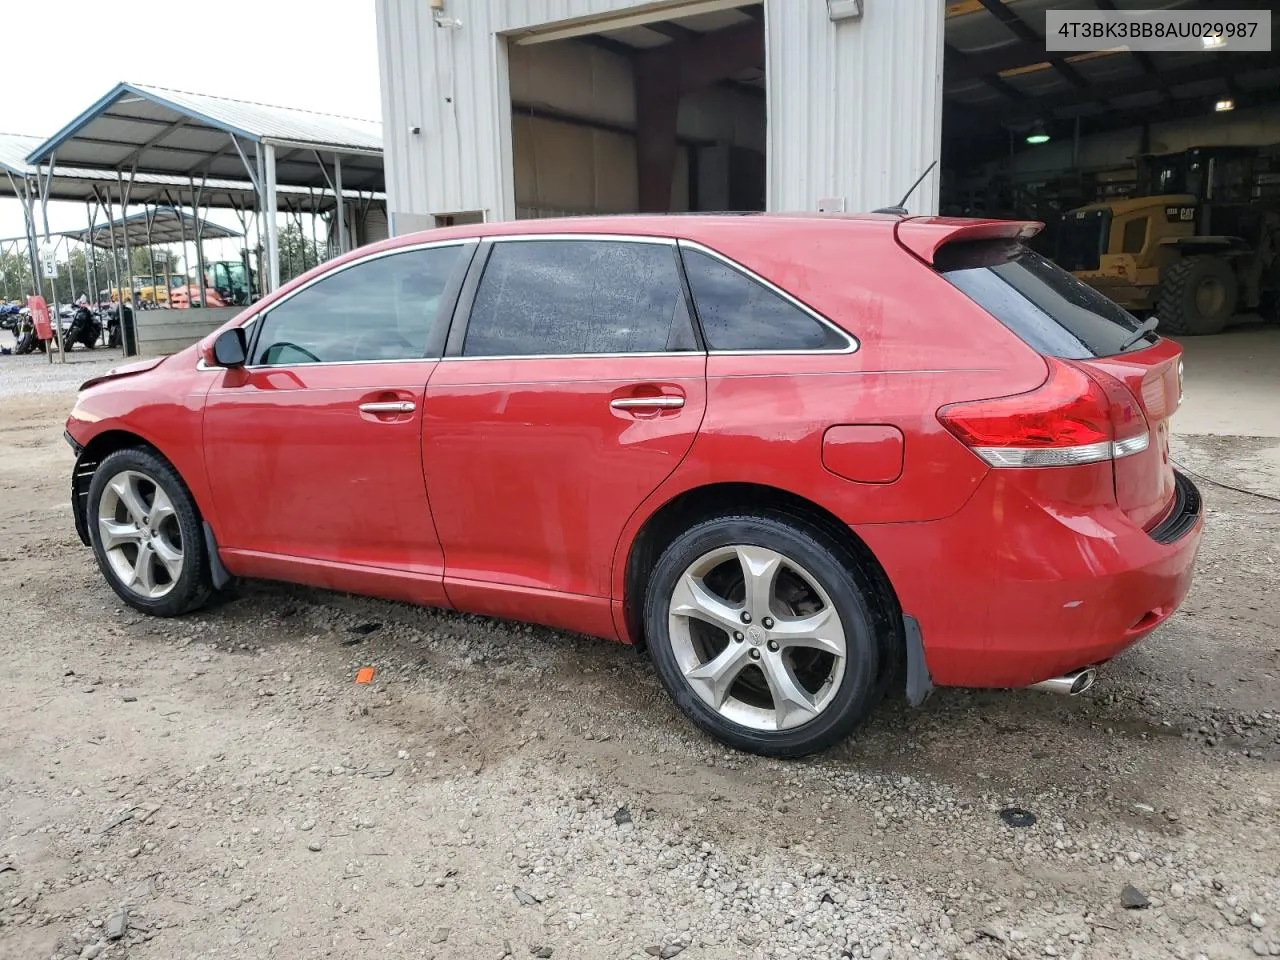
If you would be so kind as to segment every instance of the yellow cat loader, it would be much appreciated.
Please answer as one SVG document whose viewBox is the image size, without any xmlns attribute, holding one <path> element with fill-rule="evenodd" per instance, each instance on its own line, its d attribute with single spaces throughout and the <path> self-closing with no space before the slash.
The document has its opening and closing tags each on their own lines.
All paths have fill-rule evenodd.
<svg viewBox="0 0 1280 960">
<path fill-rule="evenodd" d="M 1055 258 L 1061 266 L 1131 311 L 1157 314 L 1161 334 L 1192 335 L 1219 333 L 1238 313 L 1258 310 L 1275 315 L 1280 287 L 1280 174 L 1271 172 L 1271 155 L 1256 147 L 1197 147 L 1178 154 L 1140 156 L 1134 197 L 1086 205 L 1066 214 L 1057 238 Z"/>
</svg>

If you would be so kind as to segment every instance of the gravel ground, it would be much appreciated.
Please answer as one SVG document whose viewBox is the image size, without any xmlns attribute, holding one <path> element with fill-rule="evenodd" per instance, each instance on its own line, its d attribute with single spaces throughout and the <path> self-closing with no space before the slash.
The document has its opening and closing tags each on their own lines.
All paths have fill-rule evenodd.
<svg viewBox="0 0 1280 960">
<path fill-rule="evenodd" d="M 1209 525 L 1195 589 L 1179 616 L 1108 668 L 1094 692 L 1073 700 L 1028 692 L 939 691 L 921 711 L 887 703 L 854 739 L 805 763 L 766 761 L 726 752 L 688 727 L 662 694 L 649 664 L 629 649 L 537 628 L 279 585 L 246 583 L 217 607 L 175 622 L 144 619 L 121 607 L 74 534 L 66 501 L 70 454 L 59 436 L 72 386 L 90 366 L 51 367 L 0 357 L 0 619 L 7 639 L 0 708 L 0 958 L 490 958 L 932 958 L 1228 958 L 1280 955 L 1280 591 L 1276 591 L 1280 506 L 1206 485 Z M 1180 460 L 1217 476 L 1277 442 L 1185 437 Z M 1034 824 L 1013 827 L 1000 815 L 1015 807 L 1031 812 Z M 376 668 L 374 684 L 352 683 L 361 666 Z"/>
</svg>

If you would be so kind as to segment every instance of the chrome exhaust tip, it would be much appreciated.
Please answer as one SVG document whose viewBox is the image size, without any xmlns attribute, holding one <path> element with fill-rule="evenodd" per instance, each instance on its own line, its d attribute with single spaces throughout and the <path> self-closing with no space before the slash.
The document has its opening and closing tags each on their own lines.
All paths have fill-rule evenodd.
<svg viewBox="0 0 1280 960">
<path fill-rule="evenodd" d="M 1089 667 L 1060 676 L 1042 681 L 1031 686 L 1030 689 L 1070 696 L 1076 696 L 1090 689 L 1096 681 L 1097 671 L 1095 667 Z"/>
</svg>

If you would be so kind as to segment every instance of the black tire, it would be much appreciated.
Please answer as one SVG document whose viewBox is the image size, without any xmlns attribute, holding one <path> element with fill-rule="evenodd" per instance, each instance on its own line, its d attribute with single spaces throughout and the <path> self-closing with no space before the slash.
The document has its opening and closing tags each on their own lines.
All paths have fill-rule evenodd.
<svg viewBox="0 0 1280 960">
<path fill-rule="evenodd" d="M 886 647 L 897 638 L 885 637 L 876 625 L 887 623 L 885 613 L 875 607 L 883 593 L 858 558 L 824 528 L 789 513 L 764 512 L 756 515 L 738 515 L 712 518 L 695 525 L 673 541 L 655 565 L 644 600 L 644 624 L 648 647 L 660 679 L 679 709 L 701 729 L 732 748 L 766 756 L 796 758 L 825 749 L 844 738 L 863 721 L 884 695 L 888 672 L 896 659 Z M 830 702 L 813 720 L 783 730 L 761 730 L 727 720 L 693 690 L 679 666 L 669 627 L 669 609 L 673 592 L 685 571 L 701 557 L 717 549 L 734 545 L 766 547 L 803 566 L 827 593 L 844 627 L 846 649 L 844 677 Z"/>
<path fill-rule="evenodd" d="M 160 455 L 147 448 L 126 448 L 110 454 L 99 463 L 93 475 L 85 508 L 87 525 L 95 557 L 107 582 L 124 602 L 143 613 L 161 617 L 179 616 L 195 610 L 207 603 L 213 591 L 209 560 L 204 541 L 202 521 L 193 499 L 177 471 Z M 109 561 L 101 539 L 99 512 L 104 490 L 109 482 L 123 471 L 133 471 L 163 490 L 174 507 L 174 519 L 180 536 L 183 558 L 181 571 L 166 594 L 157 598 L 144 597 L 122 581 Z"/>
<path fill-rule="evenodd" d="M 1224 258 L 1210 255 L 1197 255 L 1178 260 L 1168 269 L 1160 285 L 1157 306 L 1160 333 L 1187 335 L 1208 335 L 1220 333 L 1235 314 L 1238 306 L 1238 280 L 1231 263 Z M 1211 285 L 1217 285 L 1217 294 L 1208 298 L 1211 302 L 1207 306 L 1202 292 Z"/>
</svg>

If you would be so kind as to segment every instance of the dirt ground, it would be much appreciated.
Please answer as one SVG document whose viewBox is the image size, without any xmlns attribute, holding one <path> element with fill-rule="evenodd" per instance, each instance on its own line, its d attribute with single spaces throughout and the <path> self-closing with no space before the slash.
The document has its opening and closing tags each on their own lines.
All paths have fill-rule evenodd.
<svg viewBox="0 0 1280 960">
<path fill-rule="evenodd" d="M 1095 690 L 1077 700 L 1030 692 L 939 691 L 920 711 L 887 703 L 853 740 L 805 763 L 771 762 L 728 753 L 690 728 L 664 696 L 648 663 L 629 649 L 546 630 L 279 585 L 244 583 L 216 607 L 178 621 L 147 620 L 122 607 L 75 536 L 67 500 L 71 453 L 60 434 L 78 376 L 0 357 L 0 845 L 0 958 L 393 958 L 862 957 L 1230 958 L 1280 954 L 1280 503 L 1201 483 L 1209 514 L 1196 585 L 1182 612 L 1107 669 Z M 1178 459 L 1215 479 L 1241 484 L 1254 457 L 1274 455 L 1280 440 L 1202 436 L 1179 440 Z M 1009 826 L 1000 813 L 1016 806 L 1035 814 L 1031 827 Z M 352 683 L 362 666 L 377 668 L 373 685 Z M 1127 883 L 1146 907 L 1125 909 Z"/>
</svg>

